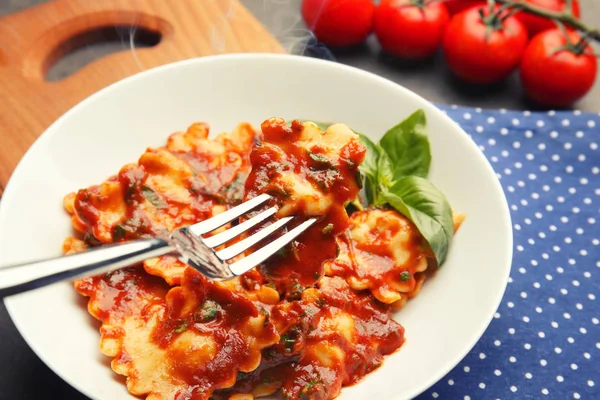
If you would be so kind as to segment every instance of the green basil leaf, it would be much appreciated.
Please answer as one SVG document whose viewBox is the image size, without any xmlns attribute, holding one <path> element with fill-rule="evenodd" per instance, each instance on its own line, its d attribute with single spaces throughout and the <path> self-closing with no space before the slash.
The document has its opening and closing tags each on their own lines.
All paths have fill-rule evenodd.
<svg viewBox="0 0 600 400">
<path fill-rule="evenodd" d="M 378 191 L 376 178 L 371 177 L 369 176 L 365 176 L 365 185 L 364 183 L 365 194 L 367 199 L 368 205 L 374 204 L 376 200 L 378 195 Z"/>
<path fill-rule="evenodd" d="M 426 117 L 423 110 L 418 110 L 411 115 L 399 124 L 387 131 L 380 141 L 380 145 L 388 154 L 394 168 L 394 175 L 397 179 L 402 176 L 413 175 L 424 177 L 428 176 L 431 160 L 431 154 L 429 141 L 427 137 L 426 124 Z"/>
<path fill-rule="evenodd" d="M 378 168 L 380 151 L 378 145 L 372 142 L 369 138 L 362 134 L 359 134 L 360 141 L 363 146 L 365 146 L 366 150 L 365 158 L 359 167 L 359 171 L 365 175 L 365 182 L 364 186 L 368 204 L 373 204 L 376 200 L 378 193 Z"/>
<path fill-rule="evenodd" d="M 142 188 L 142 193 L 147 200 L 157 208 L 164 208 L 167 206 L 166 205 L 162 199 L 154 192 L 154 190 L 149 187 L 144 185 Z"/>
<path fill-rule="evenodd" d="M 452 209 L 442 192 L 426 179 L 415 176 L 401 177 L 388 191 L 381 193 L 381 198 L 413 222 L 429 244 L 435 256 L 439 267 L 445 262 L 453 233 Z"/>
<path fill-rule="evenodd" d="M 366 152 L 365 157 L 363 161 L 359 166 L 359 170 L 368 176 L 377 177 L 378 163 L 379 154 L 380 154 L 379 146 L 371 141 L 368 137 L 362 134 L 359 134 L 360 141 L 362 145 L 366 148 Z"/>
<path fill-rule="evenodd" d="M 394 184 L 395 179 L 394 168 L 391 160 L 387 154 L 382 148 L 378 146 L 379 153 L 378 164 L 378 172 L 377 177 L 380 187 L 383 185 L 384 188 L 388 188 Z"/>
<path fill-rule="evenodd" d="M 361 143 L 366 149 L 366 153 L 365 158 L 358 169 L 365 175 L 365 191 L 367 198 L 369 204 L 374 204 L 378 202 L 378 196 L 381 188 L 386 188 L 392 185 L 394 180 L 394 174 L 392 164 L 390 159 L 384 150 L 378 145 L 374 143 L 365 135 L 358 133 Z"/>
</svg>

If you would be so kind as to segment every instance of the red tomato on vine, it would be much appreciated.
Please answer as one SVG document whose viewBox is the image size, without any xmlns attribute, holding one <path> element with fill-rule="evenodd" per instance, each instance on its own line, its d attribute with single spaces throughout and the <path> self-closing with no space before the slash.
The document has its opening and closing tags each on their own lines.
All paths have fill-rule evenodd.
<svg viewBox="0 0 600 400">
<path fill-rule="evenodd" d="M 552 29 L 556 27 L 555 23 L 550 19 L 520 11 L 516 16 L 526 27 L 530 37 L 534 36 L 538 33 L 548 29 Z M 525 2 L 538 7 L 551 11 L 562 12 L 566 7 L 566 0 L 525 0 Z M 580 15 L 579 0 L 572 0 L 572 12 L 574 16 L 578 18 Z"/>
<path fill-rule="evenodd" d="M 389 54 L 406 59 L 422 59 L 430 56 L 440 47 L 445 29 L 449 21 L 449 14 L 444 4 L 438 1 L 424 0 L 382 0 L 375 10 L 374 31 L 383 49 Z"/>
<path fill-rule="evenodd" d="M 491 9 L 487 6 L 481 6 L 468 9 L 452 17 L 444 37 L 443 43 L 444 55 L 452 72 L 465 81 L 476 84 L 489 84 L 502 79 L 509 75 L 518 65 L 527 44 L 527 33 L 525 27 L 513 16 L 503 11 L 497 6 Z"/>
<path fill-rule="evenodd" d="M 373 24 L 373 19 L 375 8 L 374 3 L 370 0 L 304 0 L 302 6 L 301 12 L 304 20 L 309 29 L 311 29 L 317 38 L 326 45 L 342 47 L 356 45 L 362 43 L 371 32 Z"/>
<path fill-rule="evenodd" d="M 526 93 L 533 100 L 543 105 L 553 107 L 567 107 L 585 95 L 593 86 L 597 72 L 597 60 L 589 44 L 585 41 L 575 32 L 568 32 L 566 37 L 559 29 L 545 30 L 533 38 L 525 50 L 520 67 L 520 77 Z"/>
</svg>

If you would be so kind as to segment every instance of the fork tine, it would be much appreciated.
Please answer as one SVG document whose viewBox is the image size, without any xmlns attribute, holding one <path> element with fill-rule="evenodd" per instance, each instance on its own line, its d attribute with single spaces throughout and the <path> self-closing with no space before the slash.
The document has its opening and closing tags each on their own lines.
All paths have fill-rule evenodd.
<svg viewBox="0 0 600 400">
<path fill-rule="evenodd" d="M 276 213 L 277 209 L 276 207 L 271 207 L 273 208 L 268 209 L 236 226 L 226 230 L 225 231 L 211 237 L 206 238 L 202 238 L 204 244 L 211 248 L 214 248 L 225 243 L 263 221 Z"/>
<path fill-rule="evenodd" d="M 275 253 L 281 248 L 290 242 L 317 221 L 313 218 L 307 220 L 282 236 L 246 257 L 230 265 L 229 267 L 232 273 L 236 275 L 241 275 L 259 264 Z"/>
<path fill-rule="evenodd" d="M 272 197 L 267 194 L 262 194 L 235 207 L 213 217 L 205 221 L 193 225 L 188 228 L 193 234 L 199 236 L 214 230 L 228 223 L 270 199 Z"/>
<path fill-rule="evenodd" d="M 285 217 L 264 228 L 239 242 L 232 245 L 220 251 L 216 252 L 218 258 L 224 261 L 234 257 L 246 250 L 280 228 L 293 219 L 293 217 Z"/>
</svg>

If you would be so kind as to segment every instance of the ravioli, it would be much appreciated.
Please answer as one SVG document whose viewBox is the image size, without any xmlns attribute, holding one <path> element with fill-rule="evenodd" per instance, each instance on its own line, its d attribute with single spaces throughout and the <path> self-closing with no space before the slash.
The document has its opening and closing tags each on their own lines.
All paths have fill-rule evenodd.
<svg viewBox="0 0 600 400">
<path fill-rule="evenodd" d="M 322 265 L 326 260 L 335 258 L 336 250 L 335 237 L 348 228 L 348 216 L 344 207 L 345 203 L 355 199 L 360 189 L 360 179 L 358 167 L 365 157 L 366 150 L 355 133 L 343 124 L 332 125 L 323 133 L 315 123 L 295 120 L 289 126 L 282 118 L 271 118 L 262 123 L 259 144 L 253 148 L 250 157 L 252 168 L 245 185 L 245 200 L 264 193 L 274 196 L 279 207 L 277 217 L 292 215 L 305 218 L 314 217 L 319 221 L 308 229 L 281 254 L 265 263 L 261 271 L 275 280 L 295 279 L 304 285 L 314 283 L 322 274 Z"/>
<path fill-rule="evenodd" d="M 278 342 L 279 336 L 274 327 L 251 301 L 231 291 L 227 287 L 211 281 L 190 268 L 185 271 L 181 285 L 166 291 L 166 285 L 156 278 L 146 274 L 140 269 L 127 269 L 103 276 L 77 281 L 76 288 L 80 293 L 90 297 L 88 308 L 91 314 L 102 321 L 100 349 L 104 354 L 114 358 L 111 364 L 114 371 L 127 377 L 127 386 L 130 392 L 154 400 L 179 399 L 209 399 L 213 390 L 234 386 L 238 372 L 251 372 L 260 365 L 262 349 Z"/>
<path fill-rule="evenodd" d="M 217 399 L 237 398 L 233 394 L 241 395 L 245 393 L 257 397 L 281 390 L 282 398 L 293 399 L 330 399 L 336 397 L 343 386 L 355 383 L 367 374 L 380 366 L 384 356 L 397 350 L 404 342 L 404 329 L 392 319 L 389 311 L 367 294 L 354 292 L 343 279 L 323 277 L 319 282 L 318 287 L 305 290 L 302 294 L 301 300 L 277 305 L 271 310 L 270 318 L 276 326 L 281 338 L 278 344 L 263 351 L 263 364 L 252 373 L 241 377 L 234 388 L 214 393 Z"/>
<path fill-rule="evenodd" d="M 129 164 L 122 168 L 119 173 L 100 184 L 65 196 L 64 206 L 72 216 L 73 225 L 81 234 L 87 244 L 95 245 L 147 237 L 165 236 L 174 229 L 196 223 L 214 216 L 239 203 L 242 199 L 245 180 L 251 168 L 249 158 L 250 150 L 258 135 L 249 124 L 239 124 L 232 133 L 218 135 L 215 139 L 208 139 L 209 129 L 205 123 L 192 124 L 185 132 L 171 134 L 165 147 L 148 149 L 140 158 L 137 164 Z M 171 285 L 179 284 L 183 271 L 188 267 L 174 257 L 166 256 L 144 262 L 145 268 L 150 273 L 162 277 Z"/>
<path fill-rule="evenodd" d="M 346 234 L 338 237 L 339 254 L 336 259 L 325 264 L 325 275 L 343 277 L 354 290 L 369 290 L 373 296 L 383 303 L 392 304 L 397 308 L 401 307 L 419 291 L 427 275 L 426 271 L 434 257 L 422 236 L 412 222 L 394 210 L 372 208 L 353 213 L 350 219 L 350 226 Z M 455 213 L 453 217 L 455 221 L 455 230 L 459 227 L 465 215 Z"/>
<path fill-rule="evenodd" d="M 98 245 L 166 235 L 172 230 L 205 220 L 263 192 L 274 197 L 266 207 L 279 206 L 276 218 L 300 216 L 282 230 L 289 229 L 310 217 L 318 222 L 260 266 L 228 281 L 213 282 L 172 255 L 149 259 L 137 266 L 75 281 L 76 291 L 89 298 L 87 311 L 100 321 L 100 351 L 112 359 L 111 369 L 125 377 L 128 391 L 147 400 L 249 400 L 279 392 L 284 399 L 334 399 L 343 386 L 352 385 L 382 364 L 384 356 L 398 350 L 404 343 L 404 328 L 393 320 L 393 311 L 417 293 L 430 269 L 431 252 L 414 225 L 394 210 L 369 209 L 348 215 L 345 206 L 357 197 L 361 181 L 358 169 L 366 154 L 358 136 L 344 124 L 333 124 L 323 132 L 315 123 L 272 118 L 264 121 L 258 134 L 247 124 L 239 124 L 234 131 L 208 139 L 209 129 L 205 123 L 192 124 L 186 131 L 172 134 L 164 147 L 148 148 L 136 163 L 129 164 L 102 183 L 67 195 L 63 202 L 77 232 L 62 244 L 65 254 L 73 254 Z M 465 217 L 454 213 L 455 230 Z"/>
</svg>

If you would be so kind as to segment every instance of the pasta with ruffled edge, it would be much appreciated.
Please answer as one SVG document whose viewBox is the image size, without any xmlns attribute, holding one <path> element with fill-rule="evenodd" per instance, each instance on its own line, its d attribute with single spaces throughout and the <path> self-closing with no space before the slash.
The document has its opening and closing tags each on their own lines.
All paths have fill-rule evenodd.
<svg viewBox="0 0 600 400">
<path fill-rule="evenodd" d="M 337 240 L 340 251 L 336 259 L 325 264 L 325 275 L 343 277 L 354 290 L 369 290 L 375 298 L 384 303 L 391 304 L 397 309 L 403 307 L 407 300 L 417 294 L 431 269 L 427 269 L 434 263 L 434 257 L 422 236 L 412 222 L 393 209 L 371 208 L 351 214 L 350 227 L 345 235 L 340 235 Z M 464 214 L 453 213 L 456 230 L 465 218 Z"/>
<path fill-rule="evenodd" d="M 384 356 L 397 350 L 404 343 L 404 329 L 392 319 L 389 310 L 365 293 L 359 293 L 351 289 L 343 279 L 323 277 L 316 287 L 304 290 L 299 301 L 280 303 L 271 310 L 270 317 L 281 336 L 280 343 L 263 351 L 263 361 L 260 367 L 250 374 L 243 374 L 233 388 L 215 393 L 217 399 L 243 398 L 243 393 L 255 397 L 271 394 L 281 389 L 282 397 L 289 399 L 330 399 L 336 397 L 343 386 L 355 383 L 382 363 Z"/>
<path fill-rule="evenodd" d="M 344 259 L 344 244 L 353 240 L 351 235 L 337 235 L 347 227 L 357 231 L 356 237 L 373 233 L 369 215 L 352 214 L 350 220 L 338 201 L 352 200 L 358 191 L 358 182 L 350 179 L 364 156 L 351 131 L 341 123 L 322 133 L 315 124 L 295 121 L 290 128 L 280 119 L 271 119 L 262 124 L 263 135 L 285 154 L 301 155 L 283 168 L 273 168 L 274 172 L 293 171 L 297 175 L 281 174 L 267 185 L 282 205 L 278 216 L 294 213 L 317 215 L 338 204 L 336 229 L 321 229 L 319 238 L 340 243 L 340 254 L 326 265 L 325 274 L 345 277 L 322 278 L 315 284 L 317 276 L 300 283 L 297 275 L 280 277 L 270 264 L 229 281 L 216 284 L 208 281 L 170 255 L 144 262 L 146 272 L 164 278 L 167 284 L 140 269 L 130 268 L 112 274 L 76 281 L 78 292 L 90 297 L 88 308 L 91 314 L 103 321 L 101 351 L 114 358 L 112 365 L 115 371 L 128 377 L 128 387 L 133 394 L 147 394 L 149 399 L 203 399 L 215 389 L 214 397 L 236 400 L 249 400 L 281 389 L 285 398 L 335 398 L 342 386 L 354 383 L 381 363 L 383 356 L 399 348 L 404 341 L 403 328 L 392 320 L 390 312 L 417 292 L 426 275 L 416 271 L 414 289 L 398 288 L 403 298 L 393 300 L 393 290 L 378 292 L 392 294 L 387 308 L 364 292 L 363 282 L 351 278 L 358 269 L 350 263 L 334 272 L 331 266 Z M 65 253 L 84 251 L 89 245 L 156 235 L 209 217 L 240 201 L 244 180 L 250 170 L 250 149 L 257 136 L 248 125 L 242 124 L 231 134 L 222 134 L 213 140 L 208 139 L 208 125 L 195 123 L 185 132 L 171 135 L 167 147 L 148 150 L 137 165 L 124 166 L 119 175 L 98 186 L 89 188 L 90 194 L 70 194 L 65 199 L 65 207 L 73 216 L 74 226 L 84 234 L 84 241 L 68 237 L 63 246 Z M 234 339 L 235 347 L 252 348 L 239 356 L 244 359 L 236 373 L 210 374 L 201 366 L 218 365 L 217 359 L 232 358 L 228 351 L 219 356 L 213 331 L 208 326 L 218 314 L 233 325 L 235 312 L 222 314 L 225 305 L 203 296 L 207 291 L 223 298 L 238 298 L 243 316 L 235 319 L 238 339 L 247 340 L 246 347 Z M 415 229 L 393 210 L 367 210 L 376 213 L 395 213 L 387 223 L 399 225 L 404 234 L 386 239 L 401 245 L 422 241 Z M 124 215 L 144 215 L 150 227 L 128 221 L 120 228 Z M 286 252 L 298 258 L 298 242 Z M 246 181 L 247 194 L 260 187 Z M 374 290 L 370 293 L 383 302 L 387 298 Z M 465 216 L 455 214 L 455 229 Z M 171 363 L 178 359 L 189 359 L 190 363 L 175 362 L 177 372 Z M 425 258 L 430 256 L 425 248 L 418 248 Z M 289 265 L 280 258 L 274 265 Z M 413 260 L 415 254 L 403 255 Z M 196 203 L 202 203 L 200 214 Z M 169 290 L 167 285 L 180 285 Z"/>
<path fill-rule="evenodd" d="M 166 147 L 146 150 L 137 164 L 129 164 L 122 168 L 119 174 L 98 185 L 67 195 L 64 200 L 64 206 L 72 216 L 73 225 L 88 246 L 152 236 L 162 236 L 177 228 L 207 219 L 224 211 L 229 207 L 238 204 L 242 199 L 245 180 L 251 168 L 249 157 L 251 147 L 258 136 L 249 124 L 239 124 L 232 133 L 219 135 L 214 139 L 208 139 L 209 129 L 207 124 L 199 123 L 191 125 L 185 132 L 176 132 L 169 137 Z M 162 277 L 171 285 L 179 284 L 182 275 L 187 266 L 174 257 L 165 256 L 145 261 L 144 265 L 148 273 Z"/>
<path fill-rule="evenodd" d="M 295 120 L 289 126 L 282 118 L 271 118 L 262 123 L 259 144 L 253 147 L 250 157 L 252 168 L 245 185 L 245 201 L 265 192 L 275 197 L 274 203 L 279 206 L 277 217 L 290 215 L 318 218 L 317 222 L 305 231 L 299 239 L 294 241 L 283 251 L 265 262 L 260 269 L 262 273 L 277 282 L 296 280 L 305 285 L 314 284 L 322 275 L 324 262 L 336 256 L 336 237 L 348 227 L 348 217 L 344 204 L 355 199 L 360 189 L 360 177 L 358 167 L 365 157 L 366 149 L 360 142 L 359 136 L 344 124 L 330 125 L 324 133 L 315 123 Z"/>
<path fill-rule="evenodd" d="M 103 276 L 79 280 L 75 286 L 80 293 L 89 297 L 88 309 L 91 314 L 102 321 L 100 349 L 104 354 L 114 358 L 111 364 L 114 371 L 127 377 L 127 386 L 130 392 L 137 395 L 147 395 L 148 400 L 189 399 L 200 400 L 209 398 L 214 390 L 230 387 L 235 384 L 238 372 L 250 372 L 257 368 L 261 360 L 261 350 L 279 341 L 279 335 L 273 326 L 252 302 L 220 284 L 209 280 L 191 268 L 186 269 L 180 286 L 172 288 L 166 293 L 166 285 L 139 269 L 131 268 Z"/>
</svg>

